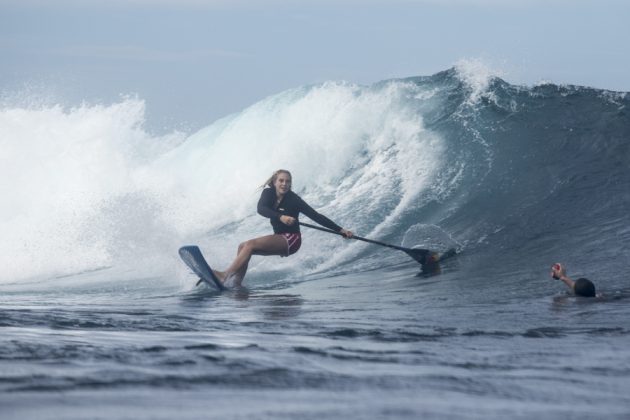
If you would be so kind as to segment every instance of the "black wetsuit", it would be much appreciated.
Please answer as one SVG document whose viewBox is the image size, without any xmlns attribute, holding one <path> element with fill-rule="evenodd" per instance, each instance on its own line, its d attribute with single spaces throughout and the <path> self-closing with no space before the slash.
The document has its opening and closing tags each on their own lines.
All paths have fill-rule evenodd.
<svg viewBox="0 0 630 420">
<path fill-rule="evenodd" d="M 285 215 L 298 219 L 299 214 L 302 213 L 319 224 L 337 232 L 341 232 L 342 228 L 326 217 L 322 215 L 309 206 L 305 201 L 292 191 L 288 191 L 284 196 L 280 203 L 276 206 L 277 197 L 275 188 L 269 187 L 263 190 L 260 197 L 257 208 L 258 213 L 263 216 L 269 218 L 275 234 L 290 233 L 300 233 L 300 228 L 297 222 L 290 226 L 285 224 L 280 221 L 280 216 Z"/>
</svg>

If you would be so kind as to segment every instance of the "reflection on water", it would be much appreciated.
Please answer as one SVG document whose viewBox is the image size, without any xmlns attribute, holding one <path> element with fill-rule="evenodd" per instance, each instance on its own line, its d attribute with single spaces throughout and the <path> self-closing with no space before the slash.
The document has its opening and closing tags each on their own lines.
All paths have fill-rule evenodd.
<svg viewBox="0 0 630 420">
<path fill-rule="evenodd" d="M 224 299 L 241 302 L 246 302 L 247 306 L 262 313 L 265 319 L 274 320 L 292 318 L 297 317 L 302 311 L 302 307 L 304 300 L 300 295 L 286 294 L 270 294 L 263 292 L 252 291 L 246 287 L 240 287 L 221 292 L 202 286 L 200 286 L 191 293 L 181 296 L 184 304 L 202 307 L 208 305 L 208 301 L 213 300 L 220 301 Z"/>
<path fill-rule="evenodd" d="M 258 295 L 252 296 L 251 302 L 255 304 L 255 308 L 259 310 L 263 314 L 266 319 L 274 320 L 294 318 L 300 315 L 302 311 L 302 305 L 304 304 L 304 300 L 300 295 L 281 294 L 276 295 Z"/>
</svg>

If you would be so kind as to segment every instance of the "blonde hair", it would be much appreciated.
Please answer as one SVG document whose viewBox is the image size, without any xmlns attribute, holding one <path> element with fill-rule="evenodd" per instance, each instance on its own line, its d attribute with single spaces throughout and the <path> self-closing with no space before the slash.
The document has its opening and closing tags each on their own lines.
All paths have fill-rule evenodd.
<svg viewBox="0 0 630 420">
<path fill-rule="evenodd" d="M 275 171 L 272 175 L 261 187 L 261 188 L 270 187 L 274 187 L 275 181 L 276 181 L 278 176 L 282 173 L 286 173 L 291 179 L 292 181 L 292 176 L 290 172 L 284 169 L 280 169 Z"/>
</svg>

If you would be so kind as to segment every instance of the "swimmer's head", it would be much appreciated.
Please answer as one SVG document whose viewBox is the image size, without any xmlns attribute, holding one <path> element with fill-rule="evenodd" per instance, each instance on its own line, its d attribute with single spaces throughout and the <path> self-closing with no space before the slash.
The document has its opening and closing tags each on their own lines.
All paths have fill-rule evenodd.
<svg viewBox="0 0 630 420">
<path fill-rule="evenodd" d="M 596 293 L 594 284 L 586 278 L 580 278 L 575 281 L 574 286 L 574 292 L 577 296 L 590 297 L 595 297 Z"/>
</svg>

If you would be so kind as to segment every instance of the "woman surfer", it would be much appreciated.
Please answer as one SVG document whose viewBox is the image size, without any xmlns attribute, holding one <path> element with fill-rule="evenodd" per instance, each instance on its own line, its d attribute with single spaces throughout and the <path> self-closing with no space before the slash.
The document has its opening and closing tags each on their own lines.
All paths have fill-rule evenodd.
<svg viewBox="0 0 630 420">
<path fill-rule="evenodd" d="M 301 245 L 301 236 L 298 218 L 299 214 L 302 213 L 319 224 L 341 234 L 346 238 L 351 238 L 354 233 L 342 228 L 326 217 L 317 212 L 295 193 L 291 190 L 292 178 L 290 171 L 281 169 L 276 171 L 265 184 L 258 203 L 257 210 L 259 214 L 270 219 L 274 234 L 251 239 L 239 245 L 236 258 L 225 271 L 213 271 L 220 281 L 229 287 L 240 286 L 244 278 L 252 255 L 270 256 L 271 255 L 288 256 L 297 252 Z"/>
</svg>

